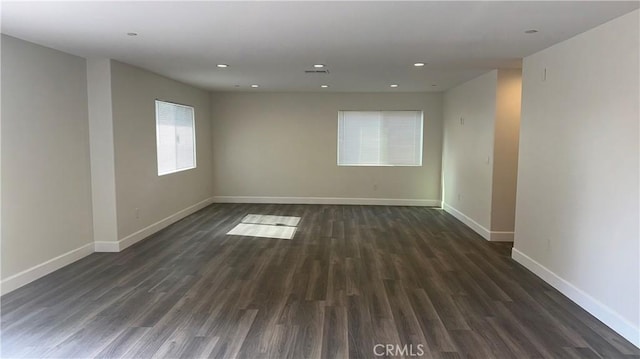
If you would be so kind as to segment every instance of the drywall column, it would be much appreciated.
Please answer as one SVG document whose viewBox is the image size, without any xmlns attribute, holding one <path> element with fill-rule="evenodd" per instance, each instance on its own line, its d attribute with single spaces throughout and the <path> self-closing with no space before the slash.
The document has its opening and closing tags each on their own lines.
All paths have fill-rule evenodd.
<svg viewBox="0 0 640 359">
<path fill-rule="evenodd" d="M 491 198 L 491 240 L 499 240 L 512 241 L 515 224 L 515 216 L 517 177 L 521 105 L 522 73 L 521 69 L 499 69 L 497 75 L 496 104 L 496 111 L 493 147 L 493 169 Z"/>
<path fill-rule="evenodd" d="M 95 250 L 101 252 L 115 252 L 119 251 L 117 227 L 115 176 L 113 123 L 111 87 L 111 64 L 109 59 L 88 59 L 87 64 L 88 102 L 90 146 L 94 239 Z"/>
</svg>

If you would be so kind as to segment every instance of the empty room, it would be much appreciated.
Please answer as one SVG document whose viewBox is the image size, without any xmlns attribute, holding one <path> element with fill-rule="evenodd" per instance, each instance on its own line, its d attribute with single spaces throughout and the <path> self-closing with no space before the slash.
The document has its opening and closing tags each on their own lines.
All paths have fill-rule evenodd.
<svg viewBox="0 0 640 359">
<path fill-rule="evenodd" d="M 640 358 L 640 1 L 270 1 L 58 2 L 2 1 L 0 52 L 0 358 Z"/>
</svg>

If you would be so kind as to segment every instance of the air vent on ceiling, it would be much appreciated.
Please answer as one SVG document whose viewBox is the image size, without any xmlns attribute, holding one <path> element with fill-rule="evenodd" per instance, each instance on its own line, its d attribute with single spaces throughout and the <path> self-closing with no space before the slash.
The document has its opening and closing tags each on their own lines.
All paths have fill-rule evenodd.
<svg viewBox="0 0 640 359">
<path fill-rule="evenodd" d="M 327 70 L 305 70 L 305 73 L 310 74 L 327 74 L 330 72 Z"/>
</svg>

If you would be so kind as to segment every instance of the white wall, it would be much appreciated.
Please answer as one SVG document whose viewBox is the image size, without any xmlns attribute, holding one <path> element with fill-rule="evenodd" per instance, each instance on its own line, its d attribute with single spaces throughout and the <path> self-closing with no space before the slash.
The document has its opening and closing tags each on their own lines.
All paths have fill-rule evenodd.
<svg viewBox="0 0 640 359">
<path fill-rule="evenodd" d="M 523 76 L 523 94 L 514 258 L 550 283 L 635 344 L 640 346 L 640 313 L 639 150 L 639 43 L 639 11 L 635 11 L 524 59 Z"/>
<path fill-rule="evenodd" d="M 441 140 L 441 95 L 437 93 L 364 94 L 360 93 L 212 93 L 212 102 L 214 170 L 213 175 L 214 193 L 220 201 L 269 201 L 330 203 L 413 204 L 439 205 L 440 196 Z M 337 167 L 337 116 L 339 110 L 424 110 L 424 150 L 422 167 Z"/>
<path fill-rule="evenodd" d="M 115 174 L 118 236 L 125 246 L 142 238 L 160 228 L 207 204 L 212 194 L 212 161 L 210 99 L 208 92 L 152 73 L 145 70 L 112 60 L 111 65 L 112 104 L 115 160 Z M 155 99 L 166 100 L 193 106 L 195 110 L 196 144 L 197 168 L 163 176 L 157 175 L 155 113 Z"/>
<path fill-rule="evenodd" d="M 2 35 L 1 81 L 2 91 L 1 108 L 2 122 L 1 158 L 2 174 L 2 244 L 2 293 L 7 292 L 93 251 L 87 100 L 86 66 L 85 59 Z"/>
<path fill-rule="evenodd" d="M 444 134 L 443 157 L 444 201 L 448 210 L 460 213 L 483 228 L 482 230 L 472 225 L 475 231 L 488 232 L 491 227 L 491 209 L 493 168 L 492 167 L 494 132 L 494 124 L 496 116 L 496 92 L 498 76 L 496 69 L 448 91 L 444 95 Z"/>
</svg>

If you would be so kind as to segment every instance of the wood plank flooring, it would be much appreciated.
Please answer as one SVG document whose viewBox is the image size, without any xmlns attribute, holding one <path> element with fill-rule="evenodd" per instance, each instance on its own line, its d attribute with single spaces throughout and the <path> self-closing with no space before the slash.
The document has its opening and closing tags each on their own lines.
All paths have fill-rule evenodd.
<svg viewBox="0 0 640 359">
<path fill-rule="evenodd" d="M 640 351 L 538 278 L 510 259 L 510 245 L 487 242 L 442 210 L 416 207 L 214 204 L 182 220 L 121 253 L 95 253 L 1 298 L 2 357 L 29 358 L 354 358 L 399 357 L 458 358 L 639 358 Z M 226 235 L 247 213 L 302 217 L 293 240 L 260 238 Z M 393 355 L 377 344 L 392 345 Z"/>
</svg>

